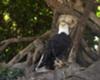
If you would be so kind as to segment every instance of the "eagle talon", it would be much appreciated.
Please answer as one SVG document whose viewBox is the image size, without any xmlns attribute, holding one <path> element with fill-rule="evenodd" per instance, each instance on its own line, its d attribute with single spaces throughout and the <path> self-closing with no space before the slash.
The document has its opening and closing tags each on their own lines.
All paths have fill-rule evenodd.
<svg viewBox="0 0 100 80">
<path fill-rule="evenodd" d="M 54 66 L 57 68 L 62 68 L 64 66 L 64 62 L 62 60 L 58 59 L 57 58 L 54 62 Z"/>
</svg>

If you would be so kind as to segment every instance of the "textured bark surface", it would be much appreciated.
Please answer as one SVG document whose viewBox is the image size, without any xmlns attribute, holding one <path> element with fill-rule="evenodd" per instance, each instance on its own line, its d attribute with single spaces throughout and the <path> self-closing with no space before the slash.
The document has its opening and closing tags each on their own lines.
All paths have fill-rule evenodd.
<svg viewBox="0 0 100 80">
<path fill-rule="evenodd" d="M 100 66 L 100 61 L 95 62 L 93 65 L 92 65 L 86 69 L 79 66 L 80 65 L 75 64 L 71 64 L 68 66 L 61 68 L 63 69 L 59 69 L 52 71 L 38 73 L 30 73 L 30 74 L 25 76 L 25 77 L 20 78 L 17 80 L 100 80 L 100 68 L 99 70 Z"/>
</svg>

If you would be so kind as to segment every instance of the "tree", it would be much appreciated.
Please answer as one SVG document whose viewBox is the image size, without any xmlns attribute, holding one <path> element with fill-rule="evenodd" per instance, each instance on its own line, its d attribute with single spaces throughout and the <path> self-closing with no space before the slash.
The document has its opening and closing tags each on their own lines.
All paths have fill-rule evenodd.
<svg viewBox="0 0 100 80">
<path fill-rule="evenodd" d="M 57 27 L 56 28 L 58 17 L 63 14 L 69 14 L 78 18 L 78 24 L 75 26 L 78 26 L 74 29 L 73 30 L 71 36 L 73 40 L 73 44 L 71 48 L 70 49 L 70 54 L 68 60 L 68 62 L 73 63 L 78 63 L 79 65 L 87 67 L 88 66 L 94 62 L 99 59 L 100 53 L 100 45 L 98 50 L 96 50 L 93 48 L 95 43 L 93 40 L 94 36 L 100 37 L 100 19 L 99 19 L 95 16 L 95 12 L 98 5 L 95 1 L 91 0 L 84 1 L 82 0 L 47 0 L 45 1 L 52 11 L 53 15 L 52 17 L 53 17 L 52 23 L 51 30 L 50 30 L 46 32 L 42 35 L 38 37 L 34 37 L 34 41 L 33 40 L 33 36 L 32 38 L 28 38 L 28 40 L 33 41 L 33 42 L 28 45 L 27 47 L 22 50 L 8 62 L 8 66 L 12 66 L 17 63 L 27 55 L 27 58 L 24 64 L 24 68 L 30 65 L 31 67 L 32 63 L 34 66 L 34 60 L 36 60 L 39 55 L 42 54 L 42 51 L 44 47 L 44 45 L 43 41 L 47 41 L 50 36 L 54 34 L 55 34 Z M 13 38 L 15 39 L 10 39 L 2 41 L 1 43 L 2 45 L 0 49 L 1 49 L 1 52 L 7 46 L 9 45 L 7 44 L 18 42 L 27 41 L 27 39 L 25 38 L 17 38 L 19 39 Z M 21 25 L 21 23 L 19 23 L 23 21 L 23 19 L 22 21 L 17 17 L 12 14 L 13 15 L 11 15 L 14 20 L 16 19 L 17 23 Z M 26 24 L 27 20 L 28 19 L 25 19 L 26 23 L 25 21 L 25 25 L 24 22 L 23 22 L 23 26 L 26 26 L 30 23 Z M 96 44 L 100 44 L 100 41 L 99 42 Z M 24 17 L 22 15 L 22 20 Z M 19 4 L 21 3 L 18 0 Z M 16 11 L 16 7 L 15 5 L 15 9 Z M 30 18 L 32 17 L 30 14 Z M 10 12 L 12 10 L 11 8 Z M 27 11 L 30 12 L 30 11 L 31 10 Z M 36 16 L 35 19 L 37 19 Z M 19 17 L 21 16 L 20 14 Z M 91 33 L 92 35 L 89 34 Z M 58 75 L 57 77 L 59 78 Z M 59 80 L 61 79 L 56 79 Z M 23 11 L 22 13 L 24 13 Z M 34 51 L 34 55 L 33 53 Z M 24 3 L 23 4 L 24 6 Z M 30 62 L 31 61 L 33 62 Z"/>
</svg>

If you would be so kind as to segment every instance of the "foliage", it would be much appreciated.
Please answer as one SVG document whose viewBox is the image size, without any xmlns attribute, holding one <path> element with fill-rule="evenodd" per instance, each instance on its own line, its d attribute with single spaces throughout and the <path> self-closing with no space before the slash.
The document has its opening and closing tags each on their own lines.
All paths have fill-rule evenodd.
<svg viewBox="0 0 100 80">
<path fill-rule="evenodd" d="M 96 15 L 99 19 L 100 17 L 100 5 L 98 6 L 97 7 Z M 95 0 L 99 3 L 100 3 L 100 0 Z"/>
<path fill-rule="evenodd" d="M 16 80 L 18 76 L 19 77 L 20 77 L 24 75 L 24 72 L 22 70 L 15 68 L 17 69 L 13 69 L 3 68 L 1 69 L 0 70 L 0 80 Z"/>
<path fill-rule="evenodd" d="M 21 37 L 34 36 L 39 35 L 44 32 L 50 28 L 51 22 L 52 13 L 47 6 L 44 1 L 45 0 L 23 0 L 25 1 L 21 0 L 1 0 L 0 3 L 0 41 L 13 37 Z M 2 53 L 0 56 L 0 61 L 3 60 L 8 61 L 17 53 L 27 45 L 29 43 L 21 43 L 17 44 L 14 44 L 10 46 L 3 52 Z"/>
</svg>

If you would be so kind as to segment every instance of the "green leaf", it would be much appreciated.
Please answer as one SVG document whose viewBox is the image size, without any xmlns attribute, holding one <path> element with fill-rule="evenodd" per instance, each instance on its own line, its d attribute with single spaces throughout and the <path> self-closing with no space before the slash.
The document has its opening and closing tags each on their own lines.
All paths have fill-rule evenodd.
<svg viewBox="0 0 100 80">
<path fill-rule="evenodd" d="M 100 18 L 100 11 L 97 11 L 96 14 L 97 17 Z"/>
</svg>

